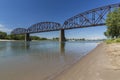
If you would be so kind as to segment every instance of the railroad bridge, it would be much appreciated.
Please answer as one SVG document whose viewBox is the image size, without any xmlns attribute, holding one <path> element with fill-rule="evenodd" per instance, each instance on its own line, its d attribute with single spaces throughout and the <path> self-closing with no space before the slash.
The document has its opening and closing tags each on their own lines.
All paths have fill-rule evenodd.
<svg viewBox="0 0 120 80">
<path fill-rule="evenodd" d="M 118 4 L 113 4 L 104 6 L 90 10 L 84 12 L 76 15 L 64 21 L 65 22 L 61 25 L 60 23 L 54 22 L 40 22 L 32 25 L 26 29 L 24 28 L 17 28 L 12 31 L 11 34 L 16 34 L 14 35 L 23 34 L 27 35 L 25 37 L 25 41 L 29 41 L 30 34 L 35 33 L 47 32 L 54 31 L 60 31 L 60 36 L 59 41 L 61 42 L 65 41 L 65 35 L 64 30 L 78 28 L 92 27 L 96 26 L 100 26 L 105 25 L 105 22 L 107 14 L 114 10 L 116 8 L 120 8 L 120 3 L 116 3 Z"/>
</svg>

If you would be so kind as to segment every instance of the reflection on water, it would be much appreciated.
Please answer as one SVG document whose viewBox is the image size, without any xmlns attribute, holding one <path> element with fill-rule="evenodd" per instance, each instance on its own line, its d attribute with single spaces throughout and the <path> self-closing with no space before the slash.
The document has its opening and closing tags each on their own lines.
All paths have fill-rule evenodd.
<svg viewBox="0 0 120 80">
<path fill-rule="evenodd" d="M 65 42 L 61 42 L 63 43 L 59 43 L 60 47 L 60 50 L 61 56 L 65 56 Z"/>
<path fill-rule="evenodd" d="M 27 51 L 30 47 L 30 42 L 28 41 L 29 42 L 25 42 L 25 48 Z"/>
<path fill-rule="evenodd" d="M 56 41 L 40 41 L 28 42 L 16 41 L 14 42 L 0 42 L 0 80 L 46 80 L 46 79 L 54 74 L 63 70 L 67 67 L 72 64 L 77 60 L 81 58 L 81 57 L 85 55 L 90 51 L 96 47 L 98 43 L 96 42 L 79 42 L 81 41 L 75 42 L 68 42 L 60 43 Z"/>
</svg>

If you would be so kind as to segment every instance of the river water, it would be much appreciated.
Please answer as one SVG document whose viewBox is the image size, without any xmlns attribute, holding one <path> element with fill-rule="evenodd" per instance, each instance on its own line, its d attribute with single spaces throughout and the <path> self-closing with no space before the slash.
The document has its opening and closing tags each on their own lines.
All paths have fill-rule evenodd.
<svg viewBox="0 0 120 80">
<path fill-rule="evenodd" d="M 61 72 L 66 69 L 73 64 L 82 57 L 86 55 L 86 54 L 92 50 L 99 44 L 98 42 L 88 41 L 81 41 L 60 43 L 56 41 L 40 41 L 26 42 L 28 43 L 21 41 L 16 41 L 12 42 L 8 41 L 10 42 L 0 42 L 0 80 L 48 80 L 54 76 L 55 76 Z"/>
</svg>

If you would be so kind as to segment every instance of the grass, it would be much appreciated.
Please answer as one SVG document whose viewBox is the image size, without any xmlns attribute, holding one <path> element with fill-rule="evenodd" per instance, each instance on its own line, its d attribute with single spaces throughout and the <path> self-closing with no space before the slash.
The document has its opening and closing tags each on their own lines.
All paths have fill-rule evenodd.
<svg viewBox="0 0 120 80">
<path fill-rule="evenodd" d="M 120 38 L 115 38 L 117 39 L 109 39 L 105 41 L 107 44 L 116 43 L 120 43 Z"/>
</svg>

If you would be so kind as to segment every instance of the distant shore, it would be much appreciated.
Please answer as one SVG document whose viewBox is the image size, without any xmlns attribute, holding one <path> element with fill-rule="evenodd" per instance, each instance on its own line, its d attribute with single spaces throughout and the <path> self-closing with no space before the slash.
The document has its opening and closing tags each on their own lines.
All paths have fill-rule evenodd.
<svg viewBox="0 0 120 80">
<path fill-rule="evenodd" d="M 70 41 L 104 41 L 102 40 L 67 40 Z M 25 41 L 23 40 L 10 40 L 4 39 L 0 39 L 0 41 Z M 53 41 L 58 41 L 60 40 L 56 40 L 48 39 L 46 40 Z M 47 41 L 45 40 L 31 40 L 34 41 Z"/>
<path fill-rule="evenodd" d="M 73 66 L 59 74 L 59 75 L 56 76 L 52 79 L 50 80 L 119 80 L 120 78 L 120 55 L 119 57 L 120 53 L 120 43 L 108 44 L 110 45 L 103 43 L 101 44 L 100 44 L 92 51 L 87 55 L 84 57 L 79 61 L 73 65 Z"/>
<path fill-rule="evenodd" d="M 6 40 L 0 39 L 0 41 L 17 41 L 15 40 Z"/>
</svg>

